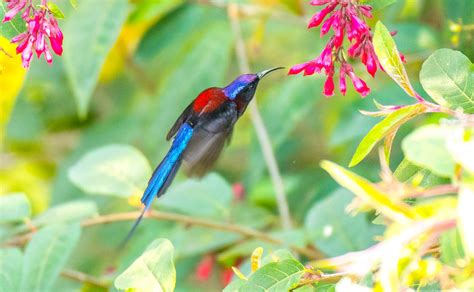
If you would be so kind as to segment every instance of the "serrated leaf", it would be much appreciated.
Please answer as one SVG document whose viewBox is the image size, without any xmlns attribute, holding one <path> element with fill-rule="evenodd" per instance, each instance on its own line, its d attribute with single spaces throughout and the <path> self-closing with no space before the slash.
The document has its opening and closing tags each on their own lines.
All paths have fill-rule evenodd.
<svg viewBox="0 0 474 292">
<path fill-rule="evenodd" d="M 348 215 L 345 209 L 351 202 L 353 198 L 349 191 L 340 188 L 321 201 L 318 201 L 309 211 L 305 219 L 305 228 L 308 235 L 321 252 L 330 257 L 338 256 L 350 252 L 366 249 L 375 244 L 375 236 L 382 235 L 384 228 L 379 225 L 372 225 L 364 214 L 358 214 L 354 216 Z"/>
<path fill-rule="evenodd" d="M 149 245 L 143 254 L 136 260 L 132 264 L 132 265 L 116 278 L 114 282 L 116 288 L 121 290 L 138 289 L 146 291 L 157 291 L 170 292 L 174 290 L 176 281 L 176 273 L 173 258 L 174 249 L 172 243 L 166 239 L 157 239 Z"/>
<path fill-rule="evenodd" d="M 373 127 L 360 143 L 350 162 L 349 167 L 355 166 L 365 158 L 378 142 L 401 126 L 403 124 L 414 117 L 424 112 L 425 108 L 424 104 L 416 104 L 414 105 L 406 106 L 391 113 L 387 116 L 380 122 Z"/>
<path fill-rule="evenodd" d="M 64 18 L 64 14 L 61 10 L 57 4 L 51 1 L 50 0 L 47 4 L 47 7 L 49 10 L 53 15 L 55 17 L 59 19 L 63 19 Z"/>
<path fill-rule="evenodd" d="M 77 9 L 69 16 L 64 26 L 64 35 L 72 37 L 66 37 L 64 41 L 64 61 L 67 74 L 77 102 L 79 116 L 83 118 L 86 116 L 91 96 L 97 83 L 100 71 L 105 61 L 107 55 L 115 42 L 126 19 L 128 8 L 128 0 L 104 0 L 98 5 L 96 0 L 82 0 Z"/>
<path fill-rule="evenodd" d="M 472 63 L 467 57 L 460 52 L 449 49 L 440 49 L 433 53 L 423 64 L 420 74 L 420 81 L 424 89 L 438 104 L 454 109 L 461 107 L 467 113 L 474 114 L 474 74 L 472 71 Z"/>
<path fill-rule="evenodd" d="M 79 239 L 81 231 L 79 224 L 61 225 L 51 225 L 42 229 L 34 234 L 27 246 L 24 255 L 24 262 L 22 274 L 22 278 L 20 291 L 29 291 L 36 292 L 50 291 L 54 282 L 59 275 L 60 271 L 64 265 Z"/>
<path fill-rule="evenodd" d="M 264 291 L 268 292 L 273 291 L 287 291 L 293 287 L 296 286 L 304 272 L 304 265 L 293 259 L 287 259 L 279 262 L 270 263 L 262 267 L 250 276 L 247 282 L 238 289 L 238 291 L 250 291 L 255 292 L 260 291 Z"/>
<path fill-rule="evenodd" d="M 232 200 L 232 191 L 231 187 L 227 181 L 217 174 L 212 173 L 200 180 L 190 179 L 170 188 L 166 196 L 162 197 L 158 202 L 159 205 L 179 211 L 183 213 L 197 216 L 206 217 L 224 218 L 230 211 L 230 207 Z"/>
<path fill-rule="evenodd" d="M 406 137 L 402 142 L 402 149 L 407 160 L 421 167 L 426 168 L 438 176 L 447 177 L 451 177 L 454 173 L 455 163 L 447 149 L 446 138 L 449 137 L 451 130 L 435 125 L 428 125 L 417 129 Z"/>
<path fill-rule="evenodd" d="M 31 207 L 29 202 L 26 196 L 22 193 L 11 193 L 13 194 L 0 195 L 0 223 L 6 222 L 19 221 L 23 220 L 31 215 Z"/>
<path fill-rule="evenodd" d="M 74 184 L 85 192 L 91 194 L 111 195 L 127 197 L 133 194 L 142 192 L 151 173 L 151 168 L 147 160 L 142 153 L 132 146 L 126 145 L 108 145 L 96 149 L 86 154 L 75 164 L 70 168 L 68 174 L 69 178 Z"/>
<path fill-rule="evenodd" d="M 328 161 L 323 161 L 320 166 L 329 173 L 340 185 L 354 193 L 357 196 L 370 205 L 379 212 L 392 220 L 397 222 L 406 223 L 419 217 L 410 206 L 399 200 L 378 190 L 374 185 L 365 179 L 343 168 L 338 165 Z"/>
<path fill-rule="evenodd" d="M 384 69 L 387 74 L 410 96 L 414 97 L 416 94 L 410 82 L 404 67 L 395 43 L 388 30 L 379 20 L 376 25 L 373 39 L 374 49 L 380 63 Z"/>
<path fill-rule="evenodd" d="M 20 250 L 16 248 L 2 248 L 0 251 L 0 292 L 19 291 L 21 280 L 21 274 L 23 263 L 23 256 Z"/>
</svg>

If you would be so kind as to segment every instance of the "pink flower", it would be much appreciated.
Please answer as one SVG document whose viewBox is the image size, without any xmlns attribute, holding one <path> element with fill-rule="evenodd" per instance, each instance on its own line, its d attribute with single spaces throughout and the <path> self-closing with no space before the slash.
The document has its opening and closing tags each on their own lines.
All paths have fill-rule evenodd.
<svg viewBox="0 0 474 292">
<path fill-rule="evenodd" d="M 3 20 L 3 23 L 10 21 L 13 17 L 21 11 L 27 4 L 28 2 L 32 1 L 30 0 L 5 0 L 5 1 L 7 4 L 7 9 L 9 9 L 9 11 L 5 13 Z"/>
<path fill-rule="evenodd" d="M 354 72 L 352 70 L 347 73 L 351 79 L 356 91 L 360 93 L 362 97 L 364 97 L 370 93 L 370 89 L 363 80 L 356 76 Z"/>
<path fill-rule="evenodd" d="M 332 75 L 328 75 L 324 85 L 323 92 L 324 95 L 328 97 L 333 96 L 334 94 L 334 84 L 333 77 Z"/>
<path fill-rule="evenodd" d="M 324 19 L 329 13 L 333 11 L 338 4 L 336 3 L 332 3 L 316 14 L 312 17 L 308 25 L 308 28 L 319 26 Z"/>
<path fill-rule="evenodd" d="M 360 4 L 361 1 L 355 0 L 313 0 L 309 3 L 314 6 L 325 6 L 311 18 L 307 28 L 312 28 L 321 25 L 320 33 L 320 37 L 322 37 L 330 32 L 332 27 L 334 34 L 329 40 L 326 46 L 317 58 L 311 61 L 293 66 L 289 71 L 290 75 L 298 74 L 302 72 L 305 76 L 323 72 L 327 77 L 324 86 L 323 93 L 328 96 L 334 95 L 334 74 L 339 66 L 339 87 L 342 94 L 345 95 L 347 89 L 345 76 L 349 76 L 356 90 L 364 97 L 371 91 L 365 81 L 356 76 L 352 68 L 347 62 L 347 55 L 351 58 L 360 60 L 365 66 L 369 74 L 374 78 L 379 66 L 382 71 L 383 70 L 375 53 L 372 41 L 372 34 L 365 20 L 367 18 L 372 18 L 372 6 Z M 349 48 L 345 55 L 344 41 L 346 38 L 349 42 Z M 400 54 L 400 58 L 404 61 L 404 56 Z"/>
<path fill-rule="evenodd" d="M 34 50 L 39 58 L 43 53 L 45 59 L 49 64 L 52 63 L 52 57 L 50 47 L 57 55 L 61 55 L 63 50 L 62 46 L 63 40 L 63 35 L 56 20 L 47 7 L 47 0 L 41 0 L 41 6 L 37 9 L 34 8 L 30 0 L 6 0 L 9 10 L 2 21 L 9 21 L 15 15 L 26 7 L 22 14 L 22 18 L 26 21 L 26 32 L 20 34 L 14 37 L 10 42 L 19 44 L 16 49 L 17 54 L 21 54 L 22 59 L 22 63 L 25 68 L 29 67 Z M 49 39 L 49 46 L 46 40 Z"/>
<path fill-rule="evenodd" d="M 343 96 L 345 96 L 347 89 L 345 76 L 345 72 L 341 69 L 340 71 L 339 82 L 339 86 L 340 92 L 341 92 Z"/>
</svg>

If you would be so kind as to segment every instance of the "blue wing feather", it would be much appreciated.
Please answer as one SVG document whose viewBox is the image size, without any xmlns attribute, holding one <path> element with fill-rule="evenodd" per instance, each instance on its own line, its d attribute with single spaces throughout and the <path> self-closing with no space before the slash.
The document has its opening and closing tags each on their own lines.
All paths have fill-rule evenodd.
<svg viewBox="0 0 474 292">
<path fill-rule="evenodd" d="M 170 184 L 181 164 L 182 155 L 188 144 L 193 134 L 193 128 L 188 123 L 184 123 L 180 128 L 174 139 L 170 149 L 164 158 L 155 170 L 150 179 L 142 197 L 141 201 L 145 206 L 141 214 L 134 224 L 122 245 L 124 245 L 130 238 L 146 212 L 150 207 L 154 198 L 162 195 Z"/>
</svg>

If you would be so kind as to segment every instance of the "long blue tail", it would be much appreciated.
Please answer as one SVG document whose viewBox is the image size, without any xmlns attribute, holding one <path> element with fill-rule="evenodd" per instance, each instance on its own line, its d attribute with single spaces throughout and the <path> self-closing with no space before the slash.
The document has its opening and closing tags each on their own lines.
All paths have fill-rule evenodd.
<svg viewBox="0 0 474 292">
<path fill-rule="evenodd" d="M 181 157 L 191 138 L 193 133 L 193 128 L 188 123 L 184 123 L 180 128 L 174 139 L 170 149 L 164 158 L 155 170 L 152 175 L 141 199 L 141 201 L 145 206 L 142 212 L 135 222 L 132 228 L 122 244 L 122 247 L 129 240 L 134 233 L 138 225 L 142 219 L 145 213 L 150 207 L 154 198 L 159 197 L 164 194 L 174 178 L 181 164 Z"/>
</svg>

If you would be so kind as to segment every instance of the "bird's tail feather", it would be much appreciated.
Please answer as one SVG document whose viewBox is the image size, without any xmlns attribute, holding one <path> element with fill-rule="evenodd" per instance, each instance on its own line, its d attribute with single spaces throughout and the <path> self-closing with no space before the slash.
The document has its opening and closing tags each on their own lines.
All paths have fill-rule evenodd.
<svg viewBox="0 0 474 292">
<path fill-rule="evenodd" d="M 144 204 L 144 208 L 142 212 L 135 222 L 132 228 L 121 245 L 123 247 L 132 236 L 145 214 L 151 206 L 153 199 L 160 196 L 165 193 L 167 189 L 173 180 L 181 164 L 181 157 L 192 135 L 193 130 L 191 126 L 185 123 L 180 129 L 174 140 L 170 150 L 162 161 L 155 170 L 152 175 L 140 201 Z"/>
</svg>

